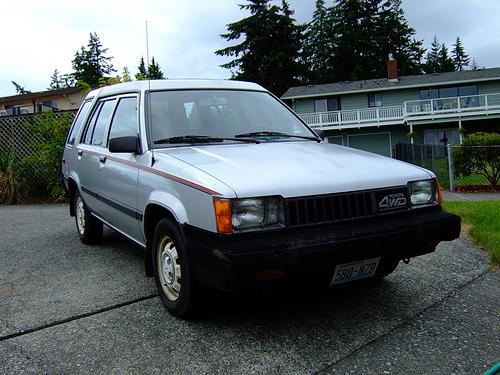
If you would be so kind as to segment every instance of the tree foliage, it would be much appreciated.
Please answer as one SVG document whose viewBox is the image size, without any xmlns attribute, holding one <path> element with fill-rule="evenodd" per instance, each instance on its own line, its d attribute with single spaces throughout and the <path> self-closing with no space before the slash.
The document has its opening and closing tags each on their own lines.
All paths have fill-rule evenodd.
<svg viewBox="0 0 500 375">
<path fill-rule="evenodd" d="M 11 82 L 14 86 L 17 94 L 18 94 L 22 95 L 31 93 L 31 91 L 25 89 L 25 87 L 21 86 L 21 85 L 14 81 L 11 81 Z"/>
<path fill-rule="evenodd" d="M 332 28 L 333 24 L 328 9 L 325 5 L 324 0 L 316 0 L 315 9 L 312 20 L 307 26 L 305 33 L 303 53 L 303 59 L 307 72 L 307 78 L 308 82 L 319 84 L 331 82 L 334 76 L 334 73 L 332 65 L 333 47 Z"/>
<path fill-rule="evenodd" d="M 61 158 L 63 151 L 66 137 L 70 128 L 72 120 L 68 114 L 56 115 L 49 110 L 35 116 L 32 122 L 27 122 L 25 125 L 35 137 L 35 139 L 42 139 L 42 141 L 34 141 L 31 145 L 37 152 L 31 156 L 27 156 L 23 162 L 34 169 L 39 173 L 48 178 L 47 185 L 48 193 L 54 198 L 61 198 L 64 194 L 60 182 Z"/>
<path fill-rule="evenodd" d="M 304 25 L 297 25 L 292 17 L 293 13 L 287 2 L 283 0 L 280 6 L 271 4 L 270 0 L 247 0 L 246 4 L 239 5 L 242 10 L 250 11 L 250 15 L 238 21 L 227 25 L 228 32 L 220 36 L 229 41 L 235 41 L 240 43 L 215 51 L 216 55 L 231 57 L 234 59 L 220 66 L 231 70 L 233 79 L 243 80 L 256 82 L 264 86 L 277 95 L 281 95 L 290 87 L 302 81 L 304 73 L 304 68 L 300 58 L 302 46 Z"/>
<path fill-rule="evenodd" d="M 147 68 L 143 57 L 141 56 L 140 62 L 138 68 L 138 72 L 135 76 L 137 80 L 158 79 L 164 79 L 164 76 L 159 64 L 156 62 L 153 56 L 151 62 Z"/>
<path fill-rule="evenodd" d="M 129 71 L 128 67 L 125 66 L 123 69 L 121 77 L 121 81 L 124 82 L 128 82 L 132 81 L 132 79 L 130 75 L 130 71 Z"/>
<path fill-rule="evenodd" d="M 405 19 L 400 0 L 338 0 L 330 10 L 333 18 L 333 69 L 336 80 L 359 80 L 386 76 L 387 72 L 386 67 L 389 53 L 393 53 L 398 63 L 399 72 L 403 75 L 421 73 L 421 59 L 424 52 L 421 41 L 414 39 L 415 30 L 409 26 Z"/>
<path fill-rule="evenodd" d="M 75 53 L 75 57 L 72 63 L 74 71 L 73 75 L 76 81 L 82 81 L 87 83 L 90 85 L 95 85 L 99 83 L 101 79 L 115 71 L 111 62 L 112 57 L 106 56 L 108 49 L 103 47 L 101 42 L 96 33 L 90 33 L 89 41 L 87 47 L 83 46 Z"/>
<path fill-rule="evenodd" d="M 468 176 L 474 173 L 480 174 L 488 180 L 492 187 L 497 187 L 500 181 L 500 133 L 495 133 L 478 132 L 469 135 L 465 137 L 461 145 L 455 149 L 453 156 L 455 171 L 458 176 Z"/>
<path fill-rule="evenodd" d="M 59 71 L 56 68 L 50 78 L 51 79 L 48 90 L 57 90 L 61 88 L 62 88 L 61 80 Z"/>
<path fill-rule="evenodd" d="M 456 40 L 454 46 L 453 44 L 452 57 L 453 61 L 455 70 L 460 71 L 464 70 L 469 64 L 470 60 L 469 56 L 466 53 L 460 38 L 457 35 Z"/>
</svg>

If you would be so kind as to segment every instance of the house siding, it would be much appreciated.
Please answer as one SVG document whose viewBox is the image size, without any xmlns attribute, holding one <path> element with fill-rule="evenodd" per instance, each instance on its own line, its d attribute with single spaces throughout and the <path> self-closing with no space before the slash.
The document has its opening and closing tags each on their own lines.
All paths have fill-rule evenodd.
<svg viewBox="0 0 500 375">
<path fill-rule="evenodd" d="M 340 97 L 341 105 L 341 110 L 348 110 L 366 108 L 368 107 L 368 103 L 367 94 L 355 94 L 351 95 L 345 95 Z"/>
<path fill-rule="evenodd" d="M 405 101 L 419 100 L 420 98 L 419 90 L 413 89 L 408 90 L 397 90 L 385 92 L 382 93 L 382 106 L 390 106 L 403 105 Z"/>
</svg>

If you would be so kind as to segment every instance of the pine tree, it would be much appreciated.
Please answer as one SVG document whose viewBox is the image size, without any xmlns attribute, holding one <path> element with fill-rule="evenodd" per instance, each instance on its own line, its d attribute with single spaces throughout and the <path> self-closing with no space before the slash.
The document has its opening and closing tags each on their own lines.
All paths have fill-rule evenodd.
<svg viewBox="0 0 500 375">
<path fill-rule="evenodd" d="M 426 61 L 424 65 L 424 69 L 425 73 L 429 74 L 436 73 L 440 71 L 440 64 L 439 57 L 441 45 L 436 35 L 435 35 L 432 43 L 431 48 L 426 57 Z"/>
<path fill-rule="evenodd" d="M 459 37 L 457 35 L 455 44 L 453 45 L 452 56 L 455 69 L 455 70 L 460 71 L 465 70 L 465 69 L 468 65 L 470 61 L 469 57 L 465 52 L 463 45 Z"/>
<path fill-rule="evenodd" d="M 156 62 L 154 57 L 153 56 L 150 64 L 151 65 L 149 65 L 147 74 L 149 79 L 164 79 L 163 73 L 160 68 L 159 64 Z"/>
<path fill-rule="evenodd" d="M 385 76 L 386 72 L 387 61 L 389 53 L 393 53 L 398 63 L 398 68 L 400 75 L 422 74 L 423 69 L 421 61 L 425 51 L 423 47 L 423 41 L 415 39 L 415 29 L 410 26 L 405 18 L 403 9 L 401 7 L 401 0 L 386 0 L 379 2 L 378 7 L 372 11 L 377 11 L 375 25 L 375 29 L 366 29 L 369 33 L 374 34 L 374 43 L 371 44 L 374 56 L 379 56 L 376 60 L 380 69 L 374 77 Z M 373 7 L 373 2 L 368 0 L 367 2 Z M 372 27 L 369 23 L 366 27 Z"/>
<path fill-rule="evenodd" d="M 135 76 L 136 80 L 147 80 L 148 78 L 148 72 L 145 65 L 144 58 L 141 56 L 140 62 L 138 68 L 138 72 Z"/>
<path fill-rule="evenodd" d="M 304 43 L 303 57 L 307 72 L 307 82 L 316 84 L 332 82 L 334 75 L 331 66 L 333 50 L 332 20 L 326 7 L 324 0 L 316 0 L 315 9 L 312 20 L 307 26 Z"/>
<path fill-rule="evenodd" d="M 30 91 L 25 89 L 24 86 L 22 86 L 16 82 L 15 81 L 11 81 L 11 82 L 14 86 L 17 94 L 22 95 L 28 94 L 32 92 Z"/>
<path fill-rule="evenodd" d="M 420 61 L 424 52 L 421 41 L 414 39 L 415 30 L 409 26 L 404 16 L 400 0 L 338 0 L 330 9 L 334 24 L 333 31 L 334 44 L 332 66 L 337 81 L 368 79 L 376 77 L 385 77 L 387 73 L 386 66 L 389 53 L 393 53 L 398 61 L 398 66 L 400 74 L 418 74 L 422 70 Z"/>
<path fill-rule="evenodd" d="M 48 90 L 57 90 L 61 88 L 62 88 L 60 76 L 59 71 L 56 69 L 55 69 L 51 77 L 50 76 L 51 80 Z"/>
<path fill-rule="evenodd" d="M 231 61 L 220 66 L 232 70 L 232 79 L 246 80 L 256 82 L 264 86 L 277 95 L 283 94 L 290 87 L 302 81 L 304 73 L 303 65 L 299 60 L 301 52 L 302 36 L 305 26 L 297 25 L 292 17 L 293 13 L 286 1 L 282 1 L 281 6 L 270 4 L 270 0 L 247 0 L 247 4 L 239 5 L 240 9 L 249 11 L 251 15 L 227 26 L 228 32 L 220 36 L 229 41 L 241 41 L 237 44 L 215 51 L 217 55 L 234 57 Z"/>
<path fill-rule="evenodd" d="M 454 62 L 453 61 L 451 57 L 449 56 L 448 49 L 444 43 L 443 43 L 440 48 L 438 56 L 439 68 L 438 72 L 440 73 L 445 72 L 451 72 L 455 70 Z"/>
<path fill-rule="evenodd" d="M 102 78 L 104 78 L 105 74 L 109 74 L 115 71 L 111 62 L 112 58 L 105 55 L 108 50 L 107 48 L 103 48 L 99 38 L 96 33 L 91 33 L 87 47 L 82 46 L 80 50 L 75 53 L 75 57 L 72 63 L 74 71 L 73 75 L 77 81 L 82 81 L 90 85 L 95 85 L 99 83 Z"/>
<path fill-rule="evenodd" d="M 123 69 L 121 76 L 121 81 L 124 82 L 128 82 L 132 81 L 132 79 L 130 75 L 130 71 L 129 71 L 128 67 L 125 66 Z"/>
<path fill-rule="evenodd" d="M 74 87 L 76 83 L 73 74 L 62 74 L 60 78 L 60 82 L 61 88 L 63 88 Z"/>
</svg>

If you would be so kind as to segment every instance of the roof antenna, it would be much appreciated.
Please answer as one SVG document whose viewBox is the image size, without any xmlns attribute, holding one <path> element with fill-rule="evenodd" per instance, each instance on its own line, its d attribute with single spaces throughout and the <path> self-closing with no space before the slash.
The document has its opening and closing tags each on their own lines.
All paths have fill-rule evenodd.
<svg viewBox="0 0 500 375">
<path fill-rule="evenodd" d="M 155 164 L 154 149 L 154 144 L 152 127 L 151 108 L 151 103 L 149 94 L 151 90 L 151 84 L 149 74 L 149 45 L 148 26 L 148 22 L 146 19 L 145 23 L 146 41 L 146 71 L 148 75 L 147 77 L 148 83 L 148 95 L 147 99 L 148 105 L 148 112 L 146 118 L 149 125 L 149 138 L 151 146 L 151 168 Z"/>
</svg>

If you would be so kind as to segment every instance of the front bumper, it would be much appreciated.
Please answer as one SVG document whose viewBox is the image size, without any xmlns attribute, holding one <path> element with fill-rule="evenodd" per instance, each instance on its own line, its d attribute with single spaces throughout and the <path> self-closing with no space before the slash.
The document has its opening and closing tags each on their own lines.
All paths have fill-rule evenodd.
<svg viewBox="0 0 500 375">
<path fill-rule="evenodd" d="M 183 228 L 191 263 L 199 280 L 204 284 L 226 290 L 230 290 L 251 284 L 259 280 L 260 275 L 280 270 L 279 274 L 290 278 L 296 275 L 332 275 L 336 264 L 376 257 L 396 259 L 405 259 L 433 252 L 438 242 L 456 239 L 460 233 L 460 217 L 442 211 L 440 207 L 418 209 L 402 213 L 349 222 L 310 227 L 224 235 L 215 234 L 187 226 Z"/>
</svg>

